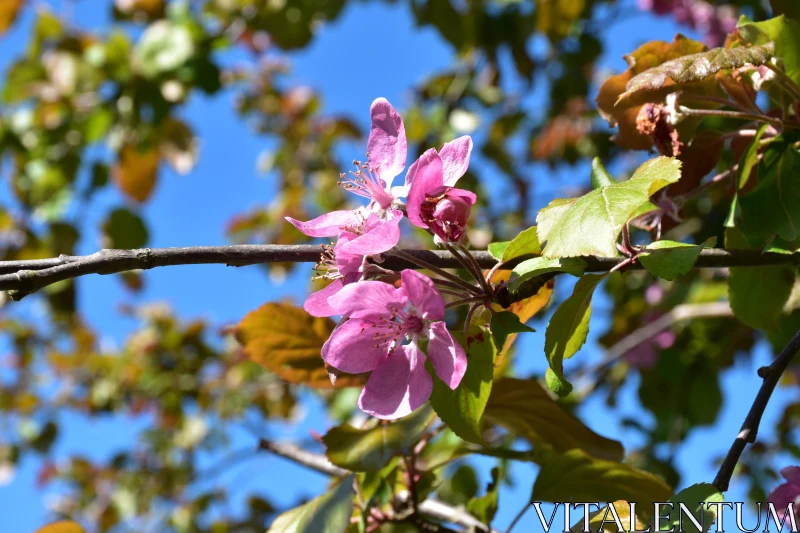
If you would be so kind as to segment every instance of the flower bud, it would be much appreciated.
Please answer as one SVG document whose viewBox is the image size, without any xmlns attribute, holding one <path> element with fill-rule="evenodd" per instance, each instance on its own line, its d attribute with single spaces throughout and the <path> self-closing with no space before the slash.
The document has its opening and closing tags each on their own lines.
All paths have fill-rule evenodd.
<svg viewBox="0 0 800 533">
<path fill-rule="evenodd" d="M 438 199 L 438 200 L 432 207 L 428 224 L 435 235 L 445 242 L 456 242 L 461 240 L 465 233 L 471 209 L 472 203 L 466 198 L 459 195 L 452 190 L 450 190 Z"/>
</svg>

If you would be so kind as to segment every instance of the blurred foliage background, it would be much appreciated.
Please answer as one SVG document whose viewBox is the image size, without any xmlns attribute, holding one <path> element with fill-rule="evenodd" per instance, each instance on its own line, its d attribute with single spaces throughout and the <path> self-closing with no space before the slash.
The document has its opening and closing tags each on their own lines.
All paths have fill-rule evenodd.
<svg viewBox="0 0 800 533">
<path fill-rule="evenodd" d="M 158 192 L 158 183 L 175 173 L 190 175 L 206 151 L 185 108 L 196 99 L 225 99 L 229 112 L 259 135 L 265 148 L 256 164 L 275 181 L 273 190 L 229 220 L 224 230 L 230 243 L 299 243 L 305 238 L 282 220 L 286 215 L 301 219 L 344 206 L 345 197 L 334 184 L 351 159 L 363 157 L 365 117 L 330 114 L 324 104 L 324 87 L 309 87 L 292 78 L 292 60 L 347 11 L 358 13 L 376 2 L 364 0 L 70 0 L 47 2 L 4 0 L 0 6 L 0 31 L 12 32 L 19 20 L 28 20 L 25 46 L 9 60 L 0 91 L 0 149 L 4 187 L 0 209 L 0 256 L 4 259 L 44 258 L 94 249 L 98 245 L 134 249 L 152 244 L 146 206 Z M 144 305 L 134 297 L 147 283 L 148 274 L 133 272 L 114 277 L 133 297 L 120 311 L 136 328 L 123 344 L 109 343 L 86 321 L 76 282 L 90 290 L 95 278 L 59 283 L 34 296 L 26 307 L 5 301 L 0 314 L 4 352 L 0 360 L 0 483 L 11 483 L 19 464 L 36 464 L 38 487 L 57 492 L 48 512 L 80 520 L 91 531 L 261 532 L 279 510 L 268 492 L 238 494 L 247 503 L 232 509 L 228 487 L 206 483 L 226 468 L 255 455 L 255 436 L 298 421 L 308 403 L 325 407 L 331 420 L 349 420 L 355 403 L 352 392 L 291 385 L 248 360 L 226 325 L 181 316 L 165 305 Z M 697 0 L 493 0 L 399 0 L 387 3 L 406 9 L 419 29 L 448 45 L 453 54 L 449 66 L 422 73 L 400 107 L 415 158 L 424 147 L 437 146 L 463 132 L 474 135 L 478 159 L 460 185 L 479 193 L 470 236 L 474 248 L 511 237 L 534 222 L 536 210 L 563 190 L 589 190 L 588 171 L 567 179 L 596 155 L 622 174 L 643 160 L 651 143 L 614 143 L 614 132 L 596 110 L 597 89 L 610 73 L 598 69 L 598 60 L 616 36 L 607 29 L 626 17 L 667 18 L 711 46 L 720 46 L 741 12 L 760 20 L 773 13 L 769 5 L 753 0 L 714 5 Z M 593 401 L 611 410 L 619 407 L 619 391 L 632 382 L 638 397 L 624 399 L 623 426 L 639 435 L 628 460 L 679 485 L 676 454 L 698 428 L 716 423 L 723 401 L 718 376 L 739 358 L 748 358 L 759 336 L 727 316 L 677 325 L 667 339 L 639 346 L 601 374 L 577 367 L 593 378 L 591 386 L 565 404 Z M 725 272 L 697 271 L 674 283 L 658 282 L 642 273 L 612 279 L 606 286 L 605 327 L 599 342 L 606 347 L 681 303 L 713 302 L 726 292 Z M 119 416 L 143 430 L 106 460 L 75 455 L 51 459 L 64 423 Z M 800 455 L 793 427 L 800 402 L 787 408 L 775 435 L 746 456 L 743 472 L 751 498 L 761 499 L 775 482 L 772 459 L 777 452 Z M 684 205 L 675 236 L 717 236 L 728 207 L 725 189 L 711 189 Z M 481 492 L 471 467 L 463 464 L 437 492 L 442 499 L 460 504 Z M 696 170 L 695 183 L 716 167 L 729 169 L 734 160 L 695 141 L 683 161 Z M 350 83 L 363 87 L 393 68 L 389 60 L 339 73 Z M 106 11 L 108 23 L 93 29 L 72 14 L 87 7 Z M 244 426 L 253 436 L 253 449 L 231 452 L 234 430 Z M 280 263 L 262 271 L 275 282 L 304 267 Z M 219 175 L 216 195 L 237 187 L 237 175 Z M 403 236 L 406 247 L 428 246 L 428 240 L 414 233 Z M 224 288 L 207 288 L 207 306 L 226 296 Z M 195 232 L 183 244 L 214 244 Z M 234 149 L 213 156 L 237 159 Z M 172 206 L 177 225 L 183 205 Z M 781 343 L 785 337 L 777 330 L 770 340 Z M 367 38 L 360 46 L 381 46 Z M 797 312 L 784 318 L 797 323 Z"/>
</svg>

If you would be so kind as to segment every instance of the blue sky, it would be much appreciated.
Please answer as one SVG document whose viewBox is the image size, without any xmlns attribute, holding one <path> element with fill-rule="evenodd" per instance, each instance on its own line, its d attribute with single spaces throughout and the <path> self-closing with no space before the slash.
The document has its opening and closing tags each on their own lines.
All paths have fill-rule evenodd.
<svg viewBox="0 0 800 533">
<path fill-rule="evenodd" d="M 370 101 L 383 95 L 402 110 L 412 86 L 429 74 L 452 64 L 454 51 L 430 28 L 416 28 L 406 5 L 350 3 L 339 20 L 322 28 L 311 46 L 291 55 L 294 79 L 322 91 L 326 111 L 348 114 L 366 127 Z M 202 140 L 199 163 L 192 173 L 182 177 L 163 167 L 156 191 L 143 211 L 149 223 L 152 247 L 225 244 L 224 227 L 231 216 L 269 201 L 275 185 L 271 176 L 258 174 L 256 159 L 268 146 L 263 138 L 255 136 L 233 111 L 232 95 L 227 93 L 212 99 L 195 96 L 183 114 Z M 182 318 L 202 317 L 215 324 L 232 324 L 261 303 L 288 298 L 300 303 L 305 297 L 310 266 L 303 266 L 281 284 L 269 279 L 259 268 L 229 268 L 222 266 L 187 266 L 147 271 L 145 291 L 135 296 L 125 291 L 115 277 L 93 276 L 78 281 L 80 304 L 88 321 L 103 334 L 103 342 L 120 344 L 136 324 L 116 312 L 121 303 L 169 302 Z M 760 346 L 750 364 L 739 363 L 723 377 L 725 405 L 715 426 L 694 431 L 677 456 L 686 484 L 712 480 L 714 472 L 709 460 L 725 451 L 736 433 L 755 392 L 756 369 L 771 357 L 768 348 Z M 275 504 L 287 506 L 324 490 L 327 479 L 278 458 L 264 456 L 218 480 L 242 494 L 243 489 L 264 492 Z M 56 459 L 77 452 L 104 458 L 123 446 L 139 428 L 124 417 L 89 421 L 66 415 L 62 420 L 63 433 L 56 446 Z M 0 486 L 0 520 L 2 533 L 30 533 L 47 521 L 44 494 L 33 485 L 39 463 L 28 458 L 10 485 Z M 602 68 L 618 71 L 626 67 L 621 56 L 650 39 L 670 40 L 678 28 L 668 20 L 637 13 L 609 27 Z M 628 450 L 640 442 L 637 434 L 619 427 L 619 413 L 638 413 L 634 382 L 624 388 L 617 412 L 612 412 L 598 400 L 581 407 L 582 420 L 601 434 L 622 440 Z M 514 466 L 515 487 L 502 489 L 496 527 L 503 530 L 528 499 L 536 469 L 528 464 Z M 100 246 L 97 228 L 108 208 L 125 202 L 111 190 L 81 215 L 87 229 L 79 249 L 88 254 Z M 545 321 L 533 324 L 540 333 L 525 336 L 520 344 L 519 371 L 542 374 L 546 366 L 542 350 Z M 329 427 L 316 400 L 308 394 L 307 415 L 297 427 L 272 427 L 272 437 L 306 438 L 311 430 L 322 433 Z M 4 68 L 25 45 L 33 18 L 30 12 L 0 42 L 0 67 Z M 597 297 L 589 341 L 578 357 L 600 358 L 595 336 L 605 330 L 609 301 Z M 533 165 L 529 171 L 541 178 L 543 190 L 555 184 L 587 180 L 588 166 L 558 171 L 559 178 L 550 179 L 547 167 Z M 94 1 L 75 2 L 73 20 L 83 27 L 99 27 L 108 19 Z M 762 423 L 767 438 L 784 405 L 797 396 L 782 389 L 770 406 Z M 477 156 L 474 162 L 489 179 L 487 191 L 500 196 L 499 179 L 491 165 Z M 534 512 L 529 512 L 515 532 L 539 531 Z M 229 451 L 252 445 L 252 435 L 241 433 Z M 491 461 L 476 460 L 483 481 L 487 481 Z M 740 502 L 746 495 L 735 484 L 727 499 Z M 362 157 L 365 147 L 355 145 L 344 158 Z M 245 56 L 233 55 L 229 61 L 245 60 Z M 35 304 L 27 304 L 30 312 L 36 313 Z M 376 65 L 386 65 L 378 71 L 371 70 Z"/>
</svg>

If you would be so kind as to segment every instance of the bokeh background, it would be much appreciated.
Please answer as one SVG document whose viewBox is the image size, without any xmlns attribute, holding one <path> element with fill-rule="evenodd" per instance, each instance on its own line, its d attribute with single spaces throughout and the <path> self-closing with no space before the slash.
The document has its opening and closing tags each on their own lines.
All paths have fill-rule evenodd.
<svg viewBox="0 0 800 533">
<path fill-rule="evenodd" d="M 600 154 L 614 174 L 628 172 L 648 154 L 618 150 L 608 140 L 613 132 L 593 111 L 597 88 L 606 76 L 626 69 L 623 56 L 649 40 L 671 40 L 676 33 L 720 45 L 720 30 L 708 20 L 681 15 L 676 4 L 698 4 L 723 27 L 741 11 L 758 18 L 769 11 L 758 2 L 713 8 L 701 2 L 555 0 L 490 2 L 293 0 L 262 2 L 212 1 L 54 0 L 26 2 L 1 38 L 3 162 L 0 192 L 4 255 L 9 258 L 92 252 L 106 245 L 159 247 L 247 242 L 299 242 L 304 237 L 282 222 L 282 215 L 307 216 L 350 200 L 335 188 L 336 174 L 364 155 L 370 101 L 383 95 L 402 112 L 415 150 L 471 133 L 477 144 L 468 178 L 482 198 L 471 238 L 476 247 L 508 237 L 534 221 L 536 211 L 555 197 L 573 196 L 588 184 L 590 158 Z M 266 301 L 302 302 L 310 288 L 311 265 L 260 267 L 189 266 L 158 269 L 131 276 L 91 276 L 1 308 L 0 355 L 0 531 L 27 533 L 65 513 L 93 531 L 263 531 L 275 513 L 324 492 L 328 479 L 282 459 L 254 451 L 258 436 L 291 440 L 321 451 L 312 438 L 351 415 L 354 393 L 321 394 L 301 386 L 288 387 L 242 358 L 226 328 Z M 694 398 L 705 416 L 688 416 L 673 406 L 643 405 L 641 388 L 649 387 L 634 364 L 579 404 L 575 412 L 597 433 L 620 440 L 645 465 L 659 463 L 680 486 L 711 480 L 755 393 L 756 369 L 772 357 L 768 339 L 753 337 L 727 349 L 708 399 Z M 122 52 L 118 67 L 93 71 L 90 88 L 74 89 L 89 69 L 69 63 L 53 49 L 91 63 L 90 36 L 103 46 L 119 31 L 136 47 L 158 20 L 193 28 L 193 58 L 214 64 L 178 75 L 157 55 L 181 56 L 179 37 L 148 56 L 154 65 L 134 67 L 136 52 Z M 746 479 L 734 480 L 728 501 L 753 501 L 778 483 L 773 470 L 793 461 L 780 442 L 791 429 L 776 430 L 798 398 L 796 388 L 781 387 L 762 422 L 763 452 Z M 601 290 L 596 296 L 588 343 L 567 368 L 568 372 L 599 362 L 614 322 L 615 296 Z M 504 531 L 528 499 L 537 467 L 521 462 L 508 470 L 494 527 Z M 552 308 L 530 322 L 538 331 L 517 341 L 513 367 L 520 376 L 544 375 L 543 330 Z M 162 150 L 155 185 L 121 185 L 122 173 L 147 183 L 148 154 L 126 164 L 122 155 L 127 146 L 151 146 L 172 141 L 179 155 Z M 493 460 L 469 459 L 472 470 L 458 472 L 461 485 L 439 495 L 459 504 L 464 492 L 484 491 Z M 742 328 L 732 320 L 720 319 L 692 338 L 710 347 Z M 190 127 L 164 142 L 157 132 L 163 114 Z M 108 108 L 110 117 L 94 118 L 97 137 L 88 142 L 84 123 L 97 108 Z M 58 18 L 65 29 L 35 46 L 36 36 L 48 33 L 44 17 Z M 46 110 L 48 77 L 65 107 Z M 516 527 L 519 532 L 541 530 L 532 511 Z M 687 421 L 673 435 L 663 431 L 665 417 Z M 69 129 L 80 129 L 84 139 L 62 147 Z M 559 280 L 554 302 L 570 293 L 569 280 Z M 422 236 L 408 234 L 407 246 L 431 246 Z M 629 328 L 642 323 L 642 306 L 631 312 Z M 88 106 L 78 100 L 82 91 L 96 94 Z M 74 169 L 53 178 L 48 166 Z M 19 72 L 20 58 L 40 67 Z M 158 72 L 125 77 L 124 69 Z M 642 300 L 647 283 L 630 288 Z M 297 16 L 309 35 L 294 31 Z M 181 395 L 169 393 L 184 383 Z"/>
</svg>

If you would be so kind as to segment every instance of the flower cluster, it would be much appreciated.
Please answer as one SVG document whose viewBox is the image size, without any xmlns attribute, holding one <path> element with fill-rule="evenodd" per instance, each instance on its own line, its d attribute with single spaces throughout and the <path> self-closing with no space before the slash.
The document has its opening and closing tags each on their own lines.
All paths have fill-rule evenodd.
<svg viewBox="0 0 800 533">
<path fill-rule="evenodd" d="M 359 398 L 359 408 L 377 418 L 394 419 L 406 415 L 427 401 L 433 388 L 433 379 L 424 365 L 428 357 L 437 376 L 453 389 L 458 386 L 466 370 L 467 360 L 464 350 L 448 331 L 444 322 L 445 304 L 432 279 L 412 270 L 403 270 L 398 277 L 377 266 L 382 254 L 393 249 L 400 240 L 400 221 L 406 216 L 413 225 L 429 230 L 438 244 L 461 244 L 465 238 L 467 221 L 477 197 L 472 192 L 455 188 L 455 184 L 468 169 L 472 145 L 471 137 L 464 136 L 443 145 L 440 150 L 430 149 L 408 168 L 403 185 L 392 187 L 392 182 L 406 167 L 407 144 L 403 120 L 387 99 L 378 98 L 371 105 L 371 124 L 366 162 L 354 161 L 355 170 L 342 175 L 339 184 L 344 189 L 368 199 L 368 204 L 353 210 L 334 211 L 305 222 L 286 217 L 298 230 L 311 237 L 336 237 L 335 244 L 325 247 L 317 268 L 318 276 L 330 280 L 331 284 L 309 296 L 304 305 L 306 312 L 319 317 L 342 316 L 341 320 L 322 350 L 322 358 L 329 367 L 345 373 L 372 372 Z"/>
<path fill-rule="evenodd" d="M 638 0 L 639 9 L 650 11 L 658 15 L 672 15 L 678 23 L 686 25 L 701 32 L 704 36 L 704 41 L 708 46 L 715 47 L 722 46 L 727 35 L 735 29 L 737 20 L 735 7 L 728 5 L 717 5 L 701 0 Z"/>
<path fill-rule="evenodd" d="M 779 515 L 782 523 L 785 519 L 785 513 L 789 503 L 794 503 L 795 514 L 797 514 L 800 506 L 800 466 L 792 466 L 783 468 L 780 472 L 781 476 L 787 481 L 779 486 L 768 496 L 768 501 L 774 504 L 774 506 Z"/>
</svg>

